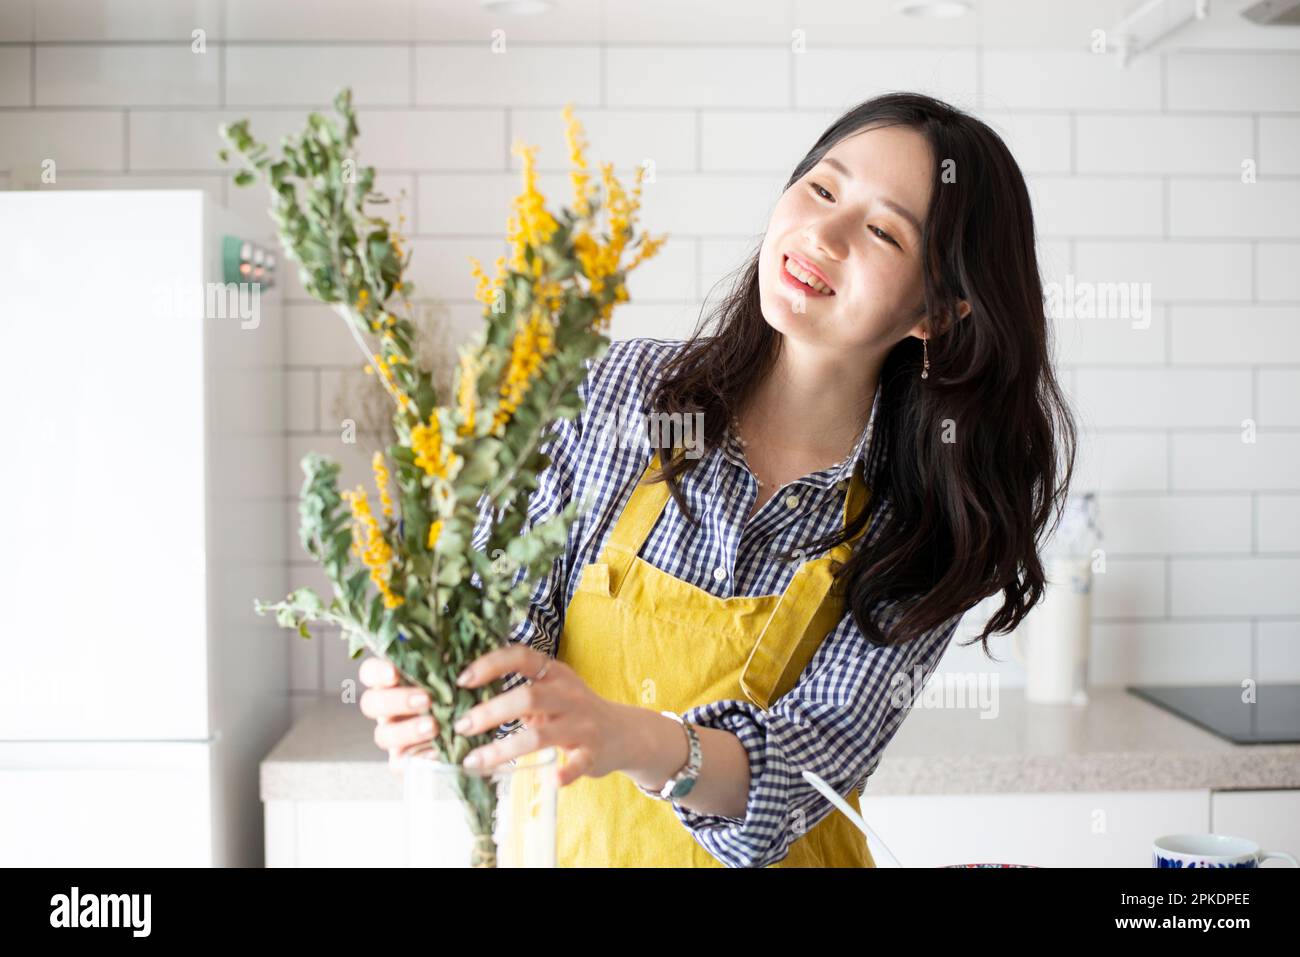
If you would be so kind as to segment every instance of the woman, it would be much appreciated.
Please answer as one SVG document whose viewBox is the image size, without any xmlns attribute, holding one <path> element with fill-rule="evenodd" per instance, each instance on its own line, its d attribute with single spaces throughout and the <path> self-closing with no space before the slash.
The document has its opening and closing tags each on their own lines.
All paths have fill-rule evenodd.
<svg viewBox="0 0 1300 957">
<path fill-rule="evenodd" d="M 857 797 L 967 610 L 1000 590 L 1004 601 L 977 638 L 1013 629 L 1043 594 L 1044 579 L 1035 544 L 1069 485 L 1076 435 L 1052 370 L 1029 198 L 1021 173 L 1002 141 L 983 123 L 927 96 L 891 93 L 865 102 L 832 123 L 796 168 L 774 210 L 760 248 L 717 313 L 717 331 L 681 342 L 645 338 L 614 342 L 581 386 L 586 409 L 577 422 L 559 422 L 542 486 L 530 503 L 530 523 L 577 498 L 590 503 L 509 646 L 481 656 L 465 673 L 468 687 L 505 677 L 504 692 L 466 713 L 463 731 L 498 729 L 497 741 L 473 753 L 485 769 L 549 745 L 561 747 L 559 864 L 606 866 L 874 866 L 861 834 L 798 773 L 811 769 L 857 806 Z M 423 693 L 396 687 L 391 665 L 369 658 L 362 666 L 362 712 L 377 719 L 376 742 L 393 753 L 419 746 L 435 734 Z M 691 454 L 684 431 L 658 448 L 601 430 L 621 406 L 652 414 L 702 414 L 704 455 Z M 1058 428 L 1068 460 L 1058 466 Z"/>
</svg>

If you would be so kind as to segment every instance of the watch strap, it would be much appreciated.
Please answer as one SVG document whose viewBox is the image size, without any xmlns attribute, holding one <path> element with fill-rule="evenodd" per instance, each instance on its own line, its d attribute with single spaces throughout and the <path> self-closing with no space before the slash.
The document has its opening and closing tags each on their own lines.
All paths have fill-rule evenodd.
<svg viewBox="0 0 1300 957">
<path fill-rule="evenodd" d="M 667 801 L 675 800 L 685 796 L 692 790 L 702 767 L 702 750 L 696 729 L 680 715 L 672 711 L 665 710 L 659 713 L 675 720 L 682 725 L 687 737 L 688 745 L 688 757 L 686 763 L 659 789 L 648 788 L 637 784 L 638 789 L 648 796 Z"/>
</svg>

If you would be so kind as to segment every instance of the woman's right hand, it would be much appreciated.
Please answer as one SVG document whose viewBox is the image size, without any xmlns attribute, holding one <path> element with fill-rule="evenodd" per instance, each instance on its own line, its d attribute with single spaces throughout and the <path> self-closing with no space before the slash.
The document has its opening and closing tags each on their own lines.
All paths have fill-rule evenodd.
<svg viewBox="0 0 1300 957">
<path fill-rule="evenodd" d="M 408 684 L 399 684 L 399 676 L 392 662 L 373 656 L 365 659 L 359 669 L 359 678 L 368 689 L 363 693 L 359 701 L 362 714 L 377 720 L 374 738 L 376 745 L 388 751 L 391 762 L 433 739 L 438 733 L 437 720 L 428 712 L 432 701 L 424 690 Z"/>
</svg>

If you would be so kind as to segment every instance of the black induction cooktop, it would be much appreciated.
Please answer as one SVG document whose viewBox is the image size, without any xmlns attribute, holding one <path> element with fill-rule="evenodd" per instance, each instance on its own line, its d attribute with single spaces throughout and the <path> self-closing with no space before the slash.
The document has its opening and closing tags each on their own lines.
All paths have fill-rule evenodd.
<svg viewBox="0 0 1300 957">
<path fill-rule="evenodd" d="M 1256 685 L 1253 702 L 1243 702 L 1244 690 L 1240 685 L 1206 686 L 1127 686 L 1126 690 L 1235 744 L 1300 743 L 1300 684 Z"/>
</svg>

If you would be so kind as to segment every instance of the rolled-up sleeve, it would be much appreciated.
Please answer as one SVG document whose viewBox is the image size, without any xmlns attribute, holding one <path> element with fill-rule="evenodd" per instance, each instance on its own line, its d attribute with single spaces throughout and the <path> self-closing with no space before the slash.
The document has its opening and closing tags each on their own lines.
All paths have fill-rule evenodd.
<svg viewBox="0 0 1300 957">
<path fill-rule="evenodd" d="M 911 683 L 919 672 L 921 679 L 905 700 L 914 701 L 937 664 L 962 618 L 961 614 L 902 647 L 878 647 L 868 643 L 848 610 L 836 628 L 826 637 L 794 688 L 765 711 L 746 699 L 711 702 L 682 712 L 684 719 L 699 726 L 721 729 L 735 734 L 747 751 L 750 777 L 744 818 L 700 814 L 673 802 L 674 813 L 699 844 L 724 865 L 732 867 L 763 867 L 786 858 L 792 842 L 836 809 L 802 777 L 802 770 L 811 770 L 842 795 L 863 784 L 910 709 L 898 704 L 899 674 Z"/>
</svg>

